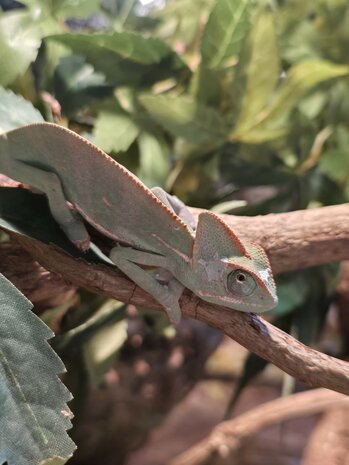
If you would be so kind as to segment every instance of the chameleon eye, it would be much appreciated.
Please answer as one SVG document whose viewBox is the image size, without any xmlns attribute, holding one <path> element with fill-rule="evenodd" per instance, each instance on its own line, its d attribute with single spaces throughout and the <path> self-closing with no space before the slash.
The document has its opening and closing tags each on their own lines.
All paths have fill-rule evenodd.
<svg viewBox="0 0 349 465">
<path fill-rule="evenodd" d="M 257 286 L 256 282 L 250 274 L 243 270 L 235 270 L 228 275 L 227 280 L 227 285 L 228 289 L 231 293 L 236 294 L 242 296 L 247 296 L 251 295 Z"/>
</svg>

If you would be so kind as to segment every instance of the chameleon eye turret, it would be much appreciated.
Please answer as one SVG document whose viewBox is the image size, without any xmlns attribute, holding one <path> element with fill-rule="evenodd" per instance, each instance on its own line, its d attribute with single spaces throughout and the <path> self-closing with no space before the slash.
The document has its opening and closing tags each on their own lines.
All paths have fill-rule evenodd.
<svg viewBox="0 0 349 465">
<path fill-rule="evenodd" d="M 227 278 L 227 287 L 228 291 L 235 295 L 242 296 L 247 296 L 251 295 L 254 291 L 256 289 L 257 285 L 253 277 L 247 272 L 243 270 L 239 269 L 230 273 Z"/>
</svg>

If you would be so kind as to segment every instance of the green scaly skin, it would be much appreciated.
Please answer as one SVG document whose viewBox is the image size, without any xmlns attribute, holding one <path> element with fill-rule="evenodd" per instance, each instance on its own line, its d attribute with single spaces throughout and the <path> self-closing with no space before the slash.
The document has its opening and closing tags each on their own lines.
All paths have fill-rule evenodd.
<svg viewBox="0 0 349 465">
<path fill-rule="evenodd" d="M 241 241 L 227 225 L 215 214 L 208 212 L 200 213 L 195 233 L 192 227 L 190 216 L 182 203 L 159 188 L 152 192 L 135 176 L 90 142 L 69 130 L 51 123 L 39 123 L 25 126 L 0 135 L 0 173 L 44 192 L 47 196 L 52 214 L 70 240 L 83 250 L 88 249 L 89 239 L 83 219 L 116 243 L 109 256 L 117 267 L 164 306 L 171 320 L 177 324 L 182 316 L 178 300 L 185 286 L 204 300 L 238 310 L 259 313 L 273 308 L 277 303 L 275 284 L 267 257 L 263 249 L 257 245 Z M 160 277 L 165 269 L 168 277 L 166 283 L 141 267 L 145 265 L 158 268 Z M 68 207 L 67 201 L 74 206 L 75 212 Z"/>
</svg>

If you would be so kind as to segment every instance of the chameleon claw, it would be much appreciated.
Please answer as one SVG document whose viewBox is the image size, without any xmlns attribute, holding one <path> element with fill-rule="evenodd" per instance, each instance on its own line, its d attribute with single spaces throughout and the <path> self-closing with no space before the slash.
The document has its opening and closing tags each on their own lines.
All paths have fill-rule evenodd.
<svg viewBox="0 0 349 465">
<path fill-rule="evenodd" d="M 75 246 L 80 250 L 83 252 L 87 252 L 90 246 L 90 238 L 88 237 L 82 240 L 78 240 L 74 241 Z"/>
</svg>

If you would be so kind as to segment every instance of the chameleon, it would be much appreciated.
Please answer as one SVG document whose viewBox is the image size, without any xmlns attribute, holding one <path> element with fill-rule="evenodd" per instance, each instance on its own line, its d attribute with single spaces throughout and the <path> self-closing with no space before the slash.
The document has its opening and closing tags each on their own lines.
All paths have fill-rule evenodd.
<svg viewBox="0 0 349 465">
<path fill-rule="evenodd" d="M 274 308 L 277 303 L 276 288 L 268 258 L 263 248 L 251 242 L 241 240 L 219 216 L 207 210 L 199 214 L 196 229 L 183 203 L 160 188 L 149 189 L 132 173 L 89 141 L 71 130 L 55 124 L 42 122 L 26 125 L 0 135 L 0 173 L 46 194 L 51 213 L 69 239 L 82 250 L 88 250 L 90 240 L 85 221 L 114 241 L 109 256 L 113 264 L 138 285 L 150 294 L 163 306 L 172 322 L 176 324 L 182 319 L 179 300 L 185 287 L 205 301 L 221 305 L 238 311 L 259 313 Z"/>
</svg>

